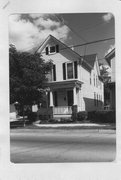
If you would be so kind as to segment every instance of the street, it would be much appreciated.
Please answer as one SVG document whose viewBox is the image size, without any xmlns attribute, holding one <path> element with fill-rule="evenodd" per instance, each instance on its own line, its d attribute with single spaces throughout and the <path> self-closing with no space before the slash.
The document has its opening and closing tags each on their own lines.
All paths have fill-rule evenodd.
<svg viewBox="0 0 121 180">
<path fill-rule="evenodd" d="M 116 139 L 115 130 L 99 130 L 89 129 L 91 130 L 85 129 L 30 129 L 11 129 L 10 136 L 11 162 L 16 163 L 40 163 L 73 162 L 107 162 L 115 160 L 116 148 Z"/>
</svg>

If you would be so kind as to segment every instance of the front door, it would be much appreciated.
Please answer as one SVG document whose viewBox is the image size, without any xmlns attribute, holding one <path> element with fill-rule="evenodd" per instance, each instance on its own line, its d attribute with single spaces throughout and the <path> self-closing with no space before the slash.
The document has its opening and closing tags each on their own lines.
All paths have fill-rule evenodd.
<svg viewBox="0 0 121 180">
<path fill-rule="evenodd" d="M 67 90 L 67 96 L 68 106 L 72 106 L 73 104 L 73 90 L 69 90 L 68 92 Z"/>
</svg>

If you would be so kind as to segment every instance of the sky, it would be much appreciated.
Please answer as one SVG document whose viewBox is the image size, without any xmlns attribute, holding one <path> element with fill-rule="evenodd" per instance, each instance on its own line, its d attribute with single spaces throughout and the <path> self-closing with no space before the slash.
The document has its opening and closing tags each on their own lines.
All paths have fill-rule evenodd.
<svg viewBox="0 0 121 180">
<path fill-rule="evenodd" d="M 110 13 L 87 13 L 59 14 L 38 14 L 34 13 L 36 14 L 13 14 L 9 16 L 9 43 L 10 43 L 14 44 L 19 51 L 30 51 L 33 49 L 35 49 L 40 46 L 40 45 L 47 37 L 50 34 L 54 36 L 61 41 L 67 45 L 70 46 L 80 45 L 88 42 L 100 40 L 115 37 L 115 23 L 114 16 Z M 105 55 L 113 49 L 115 45 L 115 41 L 113 40 L 108 40 L 110 41 L 106 41 L 94 44 L 83 46 L 74 47 L 74 50 L 78 53 L 83 56 L 87 54 L 92 54 L 96 53 L 98 56 L 99 62 L 102 63 L 106 64 L 104 58 Z"/>
</svg>

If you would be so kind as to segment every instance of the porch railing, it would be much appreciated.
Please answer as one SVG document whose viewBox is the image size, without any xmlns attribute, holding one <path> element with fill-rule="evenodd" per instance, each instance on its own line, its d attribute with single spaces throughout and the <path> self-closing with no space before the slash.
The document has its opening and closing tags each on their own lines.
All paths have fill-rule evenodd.
<svg viewBox="0 0 121 180">
<path fill-rule="evenodd" d="M 55 115 L 56 114 L 72 114 L 72 106 L 57 106 L 59 107 L 54 107 L 53 111 Z"/>
</svg>

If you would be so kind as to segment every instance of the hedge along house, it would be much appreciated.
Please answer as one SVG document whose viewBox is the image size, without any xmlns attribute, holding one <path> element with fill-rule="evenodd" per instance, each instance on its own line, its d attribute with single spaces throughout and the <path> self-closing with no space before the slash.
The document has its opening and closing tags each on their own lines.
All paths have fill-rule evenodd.
<svg viewBox="0 0 121 180">
<path fill-rule="evenodd" d="M 42 45 L 38 48 L 37 52 L 41 54 L 46 61 L 51 60 L 53 63 L 53 67 L 52 71 L 48 76 L 48 82 L 44 86 L 50 90 L 47 92 L 48 100 L 48 104 L 47 108 L 50 110 L 51 108 L 51 115 L 56 118 L 61 117 L 69 117 L 73 114 L 71 113 L 76 113 L 80 111 L 92 111 L 102 109 L 103 107 L 104 98 L 103 93 L 103 83 L 100 77 L 100 72 L 98 63 L 97 56 L 96 54 L 81 56 L 78 54 L 73 50 L 57 39 L 51 35 L 49 35 Z M 41 113 L 43 112 L 40 109 Z"/>
</svg>

